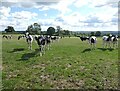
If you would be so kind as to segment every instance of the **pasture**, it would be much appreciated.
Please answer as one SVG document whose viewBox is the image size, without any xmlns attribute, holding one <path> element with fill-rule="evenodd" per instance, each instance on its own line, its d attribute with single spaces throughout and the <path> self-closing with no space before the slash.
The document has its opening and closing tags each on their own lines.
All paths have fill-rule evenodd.
<svg viewBox="0 0 120 91">
<path fill-rule="evenodd" d="M 102 47 L 102 39 L 98 37 L 97 47 L 95 50 L 91 50 L 90 51 L 89 46 L 87 41 L 82 42 L 79 38 L 75 37 L 68 38 L 68 37 L 59 40 L 59 41 L 60 42 L 56 41 L 51 44 L 50 50 L 47 50 L 45 54 L 41 57 L 39 56 L 39 52 L 37 43 L 34 40 L 33 43 L 32 50 L 28 50 L 28 47 L 25 39 L 24 38 L 19 40 L 17 40 L 17 35 L 13 35 L 14 38 L 10 39 L 12 40 L 2 39 L 2 81 L 3 89 L 50 89 L 55 88 L 53 89 L 64 88 L 85 89 L 117 89 L 118 87 L 118 49 L 108 49 L 110 48 L 104 49 Z"/>
</svg>

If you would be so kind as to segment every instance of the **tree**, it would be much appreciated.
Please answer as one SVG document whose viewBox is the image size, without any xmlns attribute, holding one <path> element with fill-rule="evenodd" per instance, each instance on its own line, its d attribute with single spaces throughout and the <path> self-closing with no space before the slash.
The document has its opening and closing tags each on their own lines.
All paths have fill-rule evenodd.
<svg viewBox="0 0 120 91">
<path fill-rule="evenodd" d="M 33 30 L 35 33 L 36 34 L 40 34 L 41 32 L 41 27 L 38 23 L 34 23 L 33 26 Z"/>
<path fill-rule="evenodd" d="M 58 35 L 59 37 L 61 32 L 59 31 L 61 31 L 61 27 L 60 26 L 56 26 Z"/>
<path fill-rule="evenodd" d="M 95 35 L 97 36 L 101 36 L 101 32 L 100 31 L 96 31 Z"/>
<path fill-rule="evenodd" d="M 26 31 L 30 33 L 31 35 L 33 28 L 33 26 L 31 25 L 29 26 L 28 27 Z"/>
<path fill-rule="evenodd" d="M 29 26 L 28 27 L 26 31 L 27 31 L 31 34 L 40 34 L 41 32 L 41 26 L 37 23 L 35 23 Z"/>
<path fill-rule="evenodd" d="M 47 30 L 47 34 L 51 36 L 54 34 L 55 34 L 55 28 L 51 27 L 50 26 Z"/>
<path fill-rule="evenodd" d="M 70 35 L 70 32 L 67 30 L 63 30 L 62 34 L 65 35 Z"/>
<path fill-rule="evenodd" d="M 96 34 L 93 32 L 91 32 L 90 35 L 93 36 Z"/>
<path fill-rule="evenodd" d="M 10 26 L 6 26 L 8 27 L 4 30 L 7 32 L 15 32 L 14 27 Z"/>
</svg>

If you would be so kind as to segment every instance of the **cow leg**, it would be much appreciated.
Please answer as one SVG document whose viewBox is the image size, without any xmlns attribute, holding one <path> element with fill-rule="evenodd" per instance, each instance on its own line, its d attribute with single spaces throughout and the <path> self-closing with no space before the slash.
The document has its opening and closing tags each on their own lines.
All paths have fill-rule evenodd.
<svg viewBox="0 0 120 91">
<path fill-rule="evenodd" d="M 93 49 L 95 49 L 95 44 L 93 42 Z"/>
<path fill-rule="evenodd" d="M 49 50 L 49 44 L 47 44 L 47 50 Z"/>
<path fill-rule="evenodd" d="M 113 47 L 114 49 L 115 47 L 114 44 L 115 45 L 113 41 Z"/>
<path fill-rule="evenodd" d="M 96 48 L 96 44 L 94 42 L 94 50 Z"/>
<path fill-rule="evenodd" d="M 48 50 L 50 50 L 50 44 L 48 44 Z"/>
<path fill-rule="evenodd" d="M 103 49 L 105 46 L 105 42 L 103 40 Z"/>
<path fill-rule="evenodd" d="M 116 42 L 116 48 L 118 48 L 118 42 Z"/>
<path fill-rule="evenodd" d="M 93 46 L 91 42 L 91 48 L 89 49 L 92 49 L 92 45 Z"/>
<path fill-rule="evenodd" d="M 109 48 L 112 48 L 111 45 L 110 41 L 109 44 Z"/>
<path fill-rule="evenodd" d="M 115 48 L 117 48 L 117 41 L 115 41 L 114 44 Z"/>
<path fill-rule="evenodd" d="M 40 56 L 42 56 L 42 46 L 39 46 L 40 50 L 39 48 L 40 52 Z"/>
<path fill-rule="evenodd" d="M 30 44 L 28 42 L 28 49 L 30 49 Z"/>
<path fill-rule="evenodd" d="M 41 45 L 41 52 L 42 56 L 44 53 L 44 49 L 45 49 L 43 45 Z"/>
<path fill-rule="evenodd" d="M 32 43 L 30 43 L 30 50 L 32 50 Z"/>
<path fill-rule="evenodd" d="M 109 43 L 107 41 L 105 44 L 105 48 L 108 48 Z"/>
<path fill-rule="evenodd" d="M 43 45 L 42 51 L 43 49 L 43 54 L 45 54 L 45 45 Z"/>
<path fill-rule="evenodd" d="M 107 42 L 106 41 L 105 45 L 106 43 L 105 48 L 109 48 L 109 43 Z"/>
</svg>

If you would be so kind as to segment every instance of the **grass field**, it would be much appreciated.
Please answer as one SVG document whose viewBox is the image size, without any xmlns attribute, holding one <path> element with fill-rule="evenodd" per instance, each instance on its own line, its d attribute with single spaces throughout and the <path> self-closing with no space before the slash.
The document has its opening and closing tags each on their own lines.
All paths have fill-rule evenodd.
<svg viewBox="0 0 120 91">
<path fill-rule="evenodd" d="M 33 41 L 33 48 L 32 50 L 28 50 L 27 45 L 25 41 L 25 39 L 17 40 L 17 35 L 13 35 L 14 39 L 9 40 L 3 39 L 2 42 L 2 79 L 3 89 L 47 89 L 56 88 L 54 89 L 61 88 L 71 88 L 78 89 L 76 88 L 83 89 L 117 89 L 118 87 L 118 49 L 103 49 L 101 45 L 102 45 L 102 41 L 101 38 L 98 38 L 97 47 L 95 50 L 90 50 L 87 42 L 83 42 L 78 38 L 73 37 L 69 38 L 64 38 L 51 44 L 51 49 L 46 51 L 45 56 L 44 54 L 41 58 L 39 55 L 38 47 L 36 43 Z"/>
</svg>

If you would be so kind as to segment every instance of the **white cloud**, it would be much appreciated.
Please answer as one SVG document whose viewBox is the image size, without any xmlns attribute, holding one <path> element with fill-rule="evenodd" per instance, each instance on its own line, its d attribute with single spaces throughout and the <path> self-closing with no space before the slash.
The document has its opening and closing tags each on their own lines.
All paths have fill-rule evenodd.
<svg viewBox="0 0 120 91">
<path fill-rule="evenodd" d="M 5 0 L 1 2 L 54 2 L 63 1 L 65 0 L 24 0 L 26 1 L 22 0 L 10 0 L 12 1 L 8 0 Z"/>
<path fill-rule="evenodd" d="M 41 5 L 42 6 L 37 6 L 35 7 L 39 9 L 39 11 L 43 11 L 51 9 L 47 6 Z"/>
<path fill-rule="evenodd" d="M 90 3 L 88 1 L 90 0 L 76 0 L 74 4 L 77 8 L 79 8 L 88 4 Z"/>
<path fill-rule="evenodd" d="M 10 8 L 4 8 L 6 7 L 2 8 L 0 12 L 2 12 L 2 17 L 0 21 L 1 21 L 0 26 L 3 30 L 4 29 L 8 26 L 12 26 L 17 30 L 26 30 L 28 25 L 30 25 L 33 20 L 34 19 L 39 15 L 37 13 L 33 13 L 28 11 L 24 11 L 18 12 L 10 13 Z M 5 12 L 3 11 L 6 10 Z"/>
<path fill-rule="evenodd" d="M 39 15 L 36 13 L 34 13 L 26 11 L 22 11 L 20 12 L 16 12 L 11 14 L 11 16 L 17 19 L 24 19 L 22 20 L 26 19 L 24 20 L 29 20 L 36 17 L 37 16 Z"/>
<path fill-rule="evenodd" d="M 47 16 L 47 14 L 44 14 L 44 16 Z"/>
<path fill-rule="evenodd" d="M 99 0 L 95 1 L 97 0 L 92 0 L 91 4 L 95 7 L 103 7 L 105 6 L 110 7 L 114 7 L 112 8 L 117 7 L 118 7 L 118 4 L 119 0 Z"/>
<path fill-rule="evenodd" d="M 51 1 L 45 0 L 46 1 L 40 0 L 41 1 L 35 0 L 25 0 L 27 1 L 19 0 L 13 0 L 9 2 L 10 1 L 6 0 L 6 1 L 2 2 L 2 7 L 0 7 L 0 16 L 1 22 L 0 27 L 4 27 L 8 25 L 12 25 L 17 30 L 26 30 L 28 25 L 32 24 L 35 22 L 36 22 L 40 23 L 43 31 L 45 30 L 46 31 L 48 27 L 52 26 L 54 27 L 60 25 L 63 29 L 76 30 L 101 30 L 108 29 L 108 30 L 112 29 L 117 30 L 117 22 L 118 16 L 116 15 L 118 11 L 118 8 L 116 7 L 117 3 L 118 0 L 70 0 L 72 1 L 66 0 L 49 0 Z M 39 9 L 39 12 L 45 11 L 53 9 L 59 11 L 59 15 L 53 16 L 53 18 L 50 18 L 48 14 L 49 13 L 43 13 L 43 16 L 47 17 L 43 19 L 42 18 L 36 19 L 36 18 L 40 16 L 36 13 L 27 11 L 13 12 L 11 14 L 11 8 L 12 6 L 28 8 L 34 8 Z M 81 7 L 86 6 L 87 6 L 93 10 L 89 13 L 85 15 L 82 15 L 81 12 L 76 11 L 72 10 L 71 5 L 74 5 L 76 9 L 81 9 Z"/>
<path fill-rule="evenodd" d="M 3 6 L 4 7 L 0 7 L 0 15 L 2 15 L 6 17 L 8 17 L 11 10 L 8 6 L 8 8 Z"/>
</svg>

